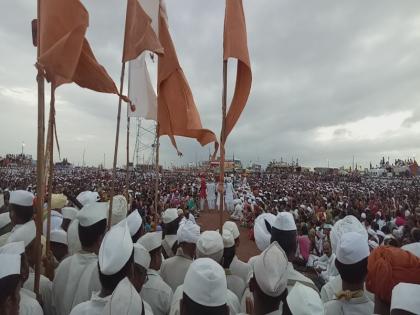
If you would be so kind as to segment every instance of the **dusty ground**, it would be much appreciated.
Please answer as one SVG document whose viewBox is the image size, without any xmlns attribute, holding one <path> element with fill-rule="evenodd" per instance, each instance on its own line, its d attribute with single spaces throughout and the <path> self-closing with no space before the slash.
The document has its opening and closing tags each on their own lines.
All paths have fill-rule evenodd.
<svg viewBox="0 0 420 315">
<path fill-rule="evenodd" d="M 237 254 L 240 259 L 247 262 L 249 258 L 258 254 L 259 252 L 254 241 L 249 240 L 248 235 L 250 229 L 239 227 L 240 235 L 240 245 Z M 201 231 L 210 230 L 214 230 L 219 229 L 219 212 L 213 211 L 206 211 L 200 213 L 200 217 L 198 218 L 197 222 L 201 227 Z M 224 212 L 223 222 L 229 220 L 229 216 L 227 212 Z"/>
</svg>

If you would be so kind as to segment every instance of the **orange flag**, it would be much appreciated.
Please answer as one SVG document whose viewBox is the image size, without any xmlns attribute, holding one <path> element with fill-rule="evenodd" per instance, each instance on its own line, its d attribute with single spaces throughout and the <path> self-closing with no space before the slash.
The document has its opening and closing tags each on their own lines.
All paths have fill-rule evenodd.
<svg viewBox="0 0 420 315">
<path fill-rule="evenodd" d="M 127 7 L 125 31 L 123 57 L 123 62 L 135 59 L 144 51 L 148 50 L 159 54 L 163 54 L 163 49 L 151 25 L 152 20 L 143 9 L 137 0 L 127 0 Z"/>
<path fill-rule="evenodd" d="M 203 146 L 211 142 L 215 142 L 216 146 L 218 145 L 216 137 L 214 133 L 207 129 L 203 129 L 199 115 L 191 91 L 181 67 L 178 61 L 174 46 L 169 31 L 165 15 L 161 9 L 159 16 L 159 38 L 166 54 L 159 57 L 158 66 L 158 112 L 157 116 L 159 125 L 159 136 L 164 135 L 170 136 L 172 143 L 176 147 L 174 136 L 181 136 L 195 138 Z"/>
<path fill-rule="evenodd" d="M 226 0 L 226 5 L 224 27 L 224 40 L 223 44 L 224 54 L 224 60 L 228 60 L 228 58 L 236 58 L 238 61 L 237 66 L 236 83 L 233 97 L 230 106 L 226 115 L 226 122 L 224 142 L 226 142 L 226 140 L 239 118 L 246 104 L 250 93 L 252 80 L 252 75 L 248 49 L 247 40 L 246 26 L 242 2 L 242 0 Z"/>
<path fill-rule="evenodd" d="M 54 82 L 55 88 L 62 84 L 74 82 L 80 86 L 100 92 L 119 94 L 116 86 L 114 82 L 103 67 L 98 63 L 85 36 L 88 25 L 89 16 L 87 11 L 79 0 L 41 0 L 40 47 L 40 54 L 38 62 L 39 66 L 44 69 L 47 80 Z"/>
</svg>

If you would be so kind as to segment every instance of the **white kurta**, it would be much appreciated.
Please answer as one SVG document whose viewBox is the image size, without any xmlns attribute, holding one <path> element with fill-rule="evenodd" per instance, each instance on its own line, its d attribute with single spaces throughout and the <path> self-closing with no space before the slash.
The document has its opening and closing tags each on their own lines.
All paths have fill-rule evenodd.
<svg viewBox="0 0 420 315">
<path fill-rule="evenodd" d="M 192 263 L 192 259 L 183 253 L 182 249 L 178 248 L 176 255 L 163 261 L 160 270 L 160 275 L 165 283 L 166 283 L 171 287 L 172 291 L 175 291 L 179 285 L 183 284 L 185 276 L 189 267 Z"/>
<path fill-rule="evenodd" d="M 229 182 L 226 185 L 225 201 L 226 205 L 227 211 L 232 212 L 234 209 L 234 198 L 233 194 L 234 192 L 233 184 Z"/>
<path fill-rule="evenodd" d="M 239 302 L 241 300 L 244 293 L 246 287 L 245 283 L 242 279 L 242 278 L 236 275 L 232 274 L 230 270 L 225 270 L 226 274 L 227 286 L 229 290 L 233 292 L 237 297 Z"/>
<path fill-rule="evenodd" d="M 235 255 L 229 267 L 229 268 L 232 273 L 233 274 L 238 276 L 242 278 L 246 285 L 247 286 L 249 281 L 252 276 L 252 269 L 250 265 L 238 259 L 239 258 Z"/>
<path fill-rule="evenodd" d="M 99 292 L 94 292 L 90 300 L 79 304 L 75 306 L 72 310 L 70 314 L 73 315 L 102 315 L 102 312 L 105 307 L 105 306 L 112 296 L 110 295 L 106 297 L 101 297 L 99 296 Z"/>
<path fill-rule="evenodd" d="M 215 209 L 216 193 L 216 186 L 214 182 L 209 182 L 211 183 L 207 183 L 207 197 L 208 205 L 209 209 L 213 210 Z"/>
<path fill-rule="evenodd" d="M 288 282 L 287 286 L 288 290 L 289 293 L 294 286 L 296 282 L 299 282 L 308 286 L 312 288 L 318 292 L 319 291 L 317 287 L 315 285 L 312 280 L 305 276 L 295 270 L 292 264 L 293 263 L 288 262 L 287 270 L 288 274 Z"/>
<path fill-rule="evenodd" d="M 42 306 L 43 311 L 45 315 L 52 315 L 56 314 L 52 306 L 52 283 L 49 279 L 42 275 L 40 277 L 40 285 L 39 287 L 43 305 Z M 23 285 L 24 288 L 28 290 L 33 291 L 34 287 L 35 274 L 32 269 L 27 280 Z"/>
<path fill-rule="evenodd" d="M 53 281 L 53 305 L 55 308 L 57 315 L 68 315 L 74 306 L 78 304 L 89 300 L 93 292 L 101 289 L 97 264 L 98 259 L 95 253 L 80 252 L 64 259 L 57 268 L 55 277 Z"/>
<path fill-rule="evenodd" d="M 36 299 L 36 294 L 31 291 L 24 288 L 21 288 L 20 293 L 19 314 L 22 315 L 40 315 L 44 314 L 42 309 L 40 305 Z"/>
<path fill-rule="evenodd" d="M 342 290 L 342 283 L 341 276 L 339 275 L 337 276 L 332 278 L 321 288 L 320 297 L 321 295 L 321 300 L 325 303 L 336 298 L 335 292 L 336 293 Z M 365 289 L 365 293 L 368 298 L 373 302 L 374 302 L 374 294 L 373 294 Z"/>
<path fill-rule="evenodd" d="M 325 311 L 325 315 L 341 315 L 352 314 L 369 315 L 373 314 L 374 310 L 374 303 L 365 295 L 359 298 L 354 298 L 347 301 L 343 299 L 341 300 L 332 300 L 324 304 Z"/>
<path fill-rule="evenodd" d="M 172 289 L 164 282 L 157 271 L 150 269 L 148 269 L 147 273 L 148 277 L 148 281 L 143 285 L 140 295 L 144 301 L 145 301 L 151 306 L 154 315 L 165 315 L 169 313 L 171 306 L 173 295 Z"/>
</svg>

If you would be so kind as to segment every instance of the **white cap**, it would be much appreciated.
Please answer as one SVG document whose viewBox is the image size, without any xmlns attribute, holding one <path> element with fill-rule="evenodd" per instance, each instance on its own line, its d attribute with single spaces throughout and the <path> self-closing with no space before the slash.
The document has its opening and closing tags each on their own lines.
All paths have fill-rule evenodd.
<svg viewBox="0 0 420 315">
<path fill-rule="evenodd" d="M 175 208 L 169 208 L 164 211 L 162 215 L 162 220 L 164 224 L 167 224 L 177 219 L 178 217 L 178 210 Z M 181 211 L 182 213 L 182 208 Z"/>
<path fill-rule="evenodd" d="M 51 210 L 51 214 L 50 231 L 57 229 L 61 229 L 61 227 L 63 219 L 62 214 L 54 210 Z M 43 234 L 46 235 L 47 233 L 47 218 L 45 218 L 43 224 Z"/>
<path fill-rule="evenodd" d="M 366 213 L 362 212 L 364 213 L 361 213 L 361 217 L 362 219 L 366 219 Z"/>
<path fill-rule="evenodd" d="M 135 315 L 142 314 L 143 310 L 143 306 L 141 297 L 133 286 L 128 278 L 126 277 L 118 283 L 109 300 L 106 304 L 101 314 L 106 315 L 112 314 L 116 314 Z"/>
<path fill-rule="evenodd" d="M 36 228 L 35 223 L 32 219 L 26 223 L 20 226 L 11 233 L 7 241 L 7 243 L 23 241 L 26 248 L 35 238 L 36 236 Z"/>
<path fill-rule="evenodd" d="M 85 192 L 81 192 L 76 198 L 83 206 L 87 205 L 87 204 L 96 202 L 100 200 L 99 195 L 97 192 L 87 191 L 83 191 Z"/>
<path fill-rule="evenodd" d="M 51 242 L 60 243 L 66 245 L 68 244 L 67 239 L 67 232 L 61 229 L 56 229 L 58 230 L 52 230 L 50 233 L 50 240 Z"/>
<path fill-rule="evenodd" d="M 6 213 L 1 213 L 0 216 L 0 229 L 4 227 L 10 223 L 11 221 L 9 212 L 4 212 Z"/>
<path fill-rule="evenodd" d="M 20 275 L 21 261 L 21 256 L 16 254 L 0 254 L 0 279 L 2 279 L 8 276 L 13 275 Z"/>
<path fill-rule="evenodd" d="M 354 232 L 348 232 L 343 234 L 337 246 L 336 259 L 343 264 L 349 265 L 359 262 L 369 256 L 370 253 L 368 244 L 365 238 L 361 234 Z"/>
<path fill-rule="evenodd" d="M 142 224 L 142 219 L 138 211 L 137 210 L 133 210 L 127 217 L 127 222 L 131 236 L 133 236 L 137 233 L 140 228 Z"/>
<path fill-rule="evenodd" d="M 118 224 L 114 226 L 106 233 L 99 250 L 98 260 L 99 264 L 100 272 L 105 275 L 111 275 L 115 274 L 121 270 L 125 265 L 131 256 L 133 249 L 133 244 L 126 221 L 125 219 Z"/>
<path fill-rule="evenodd" d="M 205 255 L 211 255 L 224 250 L 223 240 L 221 236 L 218 232 L 214 231 L 204 231 L 200 236 L 197 242 L 197 250 L 201 253 Z"/>
<path fill-rule="evenodd" d="M 25 190 L 15 190 L 17 191 L 12 191 L 10 192 L 10 196 L 9 203 L 21 206 L 33 206 L 34 196 L 32 193 Z"/>
<path fill-rule="evenodd" d="M 226 304 L 227 288 L 227 283 L 225 273 L 222 267 L 212 259 L 206 258 L 199 258 L 192 262 L 186 274 L 183 287 L 183 291 L 190 299 L 199 304 L 205 306 L 214 307 L 221 306 Z"/>
<path fill-rule="evenodd" d="M 177 209 L 178 216 L 182 215 L 183 213 L 183 209 L 179 208 L 180 209 Z"/>
<path fill-rule="evenodd" d="M 79 222 L 77 218 L 70 223 L 70 224 L 67 231 L 68 251 L 70 256 L 71 255 L 77 252 L 82 248 L 78 233 L 78 230 Z"/>
<path fill-rule="evenodd" d="M 179 244 L 183 242 L 196 244 L 200 236 L 200 227 L 189 220 L 186 220 L 184 223 L 179 226 L 177 233 L 177 239 Z"/>
<path fill-rule="evenodd" d="M 142 245 L 150 252 L 158 248 L 162 245 L 162 232 L 149 232 L 142 236 L 137 242 Z"/>
<path fill-rule="evenodd" d="M 127 205 L 127 201 L 125 197 L 121 195 L 117 195 L 113 197 L 112 212 L 112 222 L 111 220 L 112 225 L 116 225 L 117 224 L 126 218 L 127 214 L 127 209 L 128 209 Z"/>
<path fill-rule="evenodd" d="M 420 258 L 420 242 L 417 242 L 413 243 L 407 244 L 401 247 L 401 249 L 411 252 L 414 255 Z"/>
<path fill-rule="evenodd" d="M 298 282 L 296 283 L 289 293 L 286 299 L 290 310 L 292 314 L 305 315 L 324 315 L 324 307 L 323 303 L 318 294 L 315 290 L 309 287 Z"/>
<path fill-rule="evenodd" d="M 411 214 L 410 210 L 407 209 L 405 212 L 405 217 L 411 216 L 409 215 Z"/>
<path fill-rule="evenodd" d="M 138 243 L 135 243 L 134 246 L 134 262 L 139 265 L 145 268 L 145 269 L 149 269 L 151 260 L 151 257 L 148 250 L 142 245 Z"/>
<path fill-rule="evenodd" d="M 79 224 L 83 227 L 87 227 L 92 225 L 104 219 L 107 219 L 109 206 L 107 202 L 96 202 L 92 203 L 89 203 L 83 206 L 83 208 L 79 211 L 77 215 L 77 219 L 79 220 Z"/>
<path fill-rule="evenodd" d="M 272 226 L 278 230 L 285 231 L 293 231 L 297 230 L 295 222 L 292 214 L 288 212 L 279 212 Z"/>
<path fill-rule="evenodd" d="M 391 307 L 390 310 L 398 309 L 410 312 L 414 314 L 420 314 L 420 299 L 418 298 L 420 295 L 420 284 L 404 283 L 401 282 L 395 286 L 392 291 Z"/>
<path fill-rule="evenodd" d="M 17 241 L 19 242 L 14 242 L 8 243 L 1 247 L 0 248 L 0 254 L 11 254 L 20 255 L 24 253 L 25 251 L 25 246 L 23 241 Z"/>
<path fill-rule="evenodd" d="M 270 246 L 261 253 L 255 260 L 253 265 L 254 275 L 260 289 L 267 295 L 273 297 L 277 297 L 283 293 L 287 286 L 288 274 L 287 270 L 288 262 L 287 256 L 277 242 L 273 242 Z"/>
<path fill-rule="evenodd" d="M 370 240 L 368 240 L 368 244 L 369 248 L 373 250 L 374 249 L 378 247 L 379 245 L 376 241 Z"/>
<path fill-rule="evenodd" d="M 64 194 L 52 194 L 51 199 L 51 209 L 60 209 L 64 207 L 67 203 L 68 199 L 67 198 Z"/>
<path fill-rule="evenodd" d="M 262 251 L 267 248 L 270 244 L 271 238 L 271 234 L 269 230 L 267 230 L 266 222 L 266 220 L 271 227 L 273 225 L 275 220 L 276 220 L 276 216 L 274 214 L 270 213 L 263 213 L 258 216 L 255 220 L 254 225 L 254 236 L 256 244 L 259 250 Z"/>
<path fill-rule="evenodd" d="M 76 208 L 72 207 L 65 207 L 63 208 L 62 208 L 61 212 L 64 219 L 68 219 L 72 221 L 73 220 L 76 218 L 78 211 Z"/>
<path fill-rule="evenodd" d="M 233 236 L 231 232 L 229 230 L 225 229 L 223 229 L 222 237 L 223 241 L 224 248 L 230 248 L 234 246 L 235 245 L 235 241 Z"/>
<path fill-rule="evenodd" d="M 340 240 L 342 235 L 348 232 L 356 232 L 360 234 L 364 237 L 367 243 L 368 235 L 366 229 L 360 221 L 356 217 L 349 215 L 342 219 L 337 221 L 333 226 L 330 233 L 330 237 L 332 249 L 333 253 L 336 253 L 337 245 Z"/>
<path fill-rule="evenodd" d="M 232 234 L 235 240 L 236 239 L 240 236 L 240 234 L 239 230 L 235 222 L 230 221 L 226 221 L 223 225 L 223 230 L 229 230 Z"/>
</svg>

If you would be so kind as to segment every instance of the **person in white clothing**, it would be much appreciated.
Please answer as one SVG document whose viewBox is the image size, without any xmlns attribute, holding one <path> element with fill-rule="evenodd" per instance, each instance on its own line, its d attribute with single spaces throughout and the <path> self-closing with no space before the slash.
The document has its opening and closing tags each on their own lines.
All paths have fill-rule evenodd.
<svg viewBox="0 0 420 315">
<path fill-rule="evenodd" d="M 394 287 L 392 291 L 391 306 L 391 310 L 390 315 L 403 315 L 420 314 L 420 299 L 412 297 L 420 297 L 420 284 L 405 283 L 401 282 Z"/>
<path fill-rule="evenodd" d="M 226 210 L 230 213 L 232 213 L 234 210 L 234 188 L 230 178 L 228 178 L 227 181 L 225 189 L 225 198 Z"/>
<path fill-rule="evenodd" d="M 162 253 L 165 259 L 172 257 L 175 255 L 177 244 L 177 232 L 179 227 L 180 221 L 179 212 L 178 214 L 178 209 L 174 208 L 169 208 L 164 211 L 162 215 L 162 219 L 164 226 L 164 238 L 162 242 Z"/>
<path fill-rule="evenodd" d="M 216 185 L 213 179 L 210 180 L 212 181 L 207 182 L 206 186 L 207 188 L 207 198 L 208 206 L 209 210 L 215 210 L 216 204 Z"/>
<path fill-rule="evenodd" d="M 296 284 L 289 293 L 286 299 L 286 302 L 283 308 L 283 315 L 324 315 L 324 306 L 317 292 L 311 288 L 305 285 L 300 283 L 296 283 Z"/>
<path fill-rule="evenodd" d="M 82 250 L 64 259 L 57 268 L 52 287 L 53 295 L 53 303 L 57 315 L 68 315 L 73 308 L 78 304 L 89 300 L 93 292 L 101 289 L 98 271 L 98 255 L 103 237 L 106 231 L 108 208 L 108 203 L 96 203 L 89 203 L 80 210 L 75 221 L 78 225 L 78 238 L 80 239 Z"/>
</svg>

